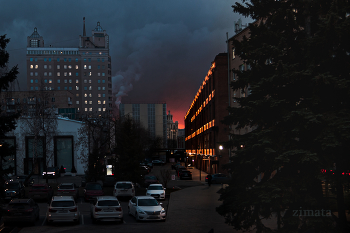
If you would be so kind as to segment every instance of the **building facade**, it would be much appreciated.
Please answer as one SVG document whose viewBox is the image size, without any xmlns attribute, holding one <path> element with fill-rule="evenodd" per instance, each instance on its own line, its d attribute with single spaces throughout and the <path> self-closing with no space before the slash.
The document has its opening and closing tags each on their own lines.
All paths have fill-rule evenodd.
<svg viewBox="0 0 350 233">
<path fill-rule="evenodd" d="M 177 140 L 178 134 L 178 121 L 173 122 L 173 115 L 169 113 L 171 112 L 169 111 L 168 110 L 167 121 L 167 133 L 168 147 L 173 148 L 178 148 Z"/>
<path fill-rule="evenodd" d="M 229 128 L 228 126 L 222 124 L 221 122 L 228 113 L 227 109 L 229 100 L 228 91 L 229 87 L 228 78 L 228 61 L 227 53 L 220 53 L 215 58 L 193 101 L 185 117 L 185 141 L 186 153 L 189 155 L 188 162 L 196 166 L 196 167 L 209 173 L 225 172 L 221 169 L 221 165 L 225 164 L 229 161 L 227 148 L 223 148 L 221 144 L 222 143 L 228 140 Z"/>
<path fill-rule="evenodd" d="M 19 175 L 28 174 L 32 171 L 36 174 L 42 174 L 46 166 L 51 167 L 55 166 L 60 167 L 61 165 L 65 167 L 68 174 L 69 174 L 74 164 L 78 174 L 81 175 L 85 174 L 86 158 L 82 158 L 81 154 L 87 154 L 86 148 L 80 148 L 76 146 L 77 142 L 81 136 L 77 133 L 82 126 L 82 122 L 66 118 L 58 117 L 57 120 L 57 129 L 50 142 L 44 135 L 39 135 L 36 140 L 33 135 L 23 128 L 27 128 L 28 119 L 19 118 L 17 121 L 17 126 L 15 130 L 8 132 L 4 138 L 0 138 L 0 145 L 5 142 L 15 147 L 16 148 L 11 155 L 4 158 L 7 160 L 2 163 L 4 169 L 10 167 L 14 168 L 13 175 Z M 33 162 L 37 167 L 37 171 L 33 170 Z"/>
<path fill-rule="evenodd" d="M 167 114 L 166 103 L 132 104 L 123 103 L 119 105 L 119 116 L 122 117 L 127 117 L 125 116 L 131 117 L 137 122 L 138 122 L 147 129 L 150 133 L 153 138 L 158 137 L 162 138 L 163 148 L 167 148 Z"/>
<path fill-rule="evenodd" d="M 86 36 L 85 27 L 85 20 L 84 18 L 83 36 L 79 36 L 79 44 L 76 48 L 45 47 L 43 38 L 38 32 L 36 27 L 33 33 L 27 39 L 27 52 L 26 56 L 27 66 L 27 91 L 47 90 L 52 91 L 69 91 L 73 94 L 77 113 L 87 116 L 93 114 L 107 112 L 111 113 L 113 105 L 111 70 L 111 58 L 109 54 L 109 37 L 105 30 L 103 30 L 99 21 L 93 30 L 91 36 Z"/>
</svg>

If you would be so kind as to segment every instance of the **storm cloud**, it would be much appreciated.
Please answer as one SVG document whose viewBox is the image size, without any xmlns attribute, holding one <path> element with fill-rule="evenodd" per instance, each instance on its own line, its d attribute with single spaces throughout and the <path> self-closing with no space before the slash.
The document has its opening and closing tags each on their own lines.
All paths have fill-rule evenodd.
<svg viewBox="0 0 350 233">
<path fill-rule="evenodd" d="M 83 17 L 87 18 L 85 22 L 87 34 L 90 36 L 98 21 L 110 37 L 110 53 L 112 60 L 112 71 L 113 91 L 117 98 L 117 103 L 158 102 L 166 102 L 176 121 L 183 127 L 183 119 L 215 56 L 219 53 L 226 52 L 226 32 L 230 37 L 234 35 L 234 23 L 241 17 L 234 13 L 231 7 L 235 1 L 221 0 L 179 0 L 175 1 L 159 0 L 113 0 L 89 1 L 85 0 L 65 1 L 30 0 L 26 1 L 14 0 L 8 1 L 0 0 L 0 34 L 6 34 L 11 40 L 7 49 L 10 54 L 10 66 L 18 64 L 20 72 L 17 89 L 26 90 L 26 65 L 25 60 L 27 36 L 31 35 L 36 26 L 40 35 L 44 38 L 45 46 L 64 47 L 78 47 L 79 37 L 83 32 Z"/>
</svg>

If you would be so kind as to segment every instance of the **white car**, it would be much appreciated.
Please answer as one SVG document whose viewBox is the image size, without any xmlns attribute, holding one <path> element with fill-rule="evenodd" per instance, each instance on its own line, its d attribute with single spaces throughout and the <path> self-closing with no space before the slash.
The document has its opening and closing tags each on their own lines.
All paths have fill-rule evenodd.
<svg viewBox="0 0 350 233">
<path fill-rule="evenodd" d="M 46 215 L 47 221 L 48 223 L 57 222 L 72 222 L 79 223 L 80 216 L 80 212 L 79 212 L 73 196 L 53 196 Z"/>
<path fill-rule="evenodd" d="M 135 188 L 133 183 L 129 181 L 118 181 L 120 182 L 116 182 L 116 183 L 114 186 L 113 195 L 117 197 L 131 197 L 135 196 Z"/>
<path fill-rule="evenodd" d="M 165 221 L 166 219 L 166 213 L 165 209 L 160 205 L 163 203 L 159 203 L 154 197 L 148 196 L 135 196 L 129 201 L 128 208 L 128 214 L 134 216 L 137 221 L 142 220 L 150 221 L 151 220 L 158 220 Z"/>
<path fill-rule="evenodd" d="M 150 184 L 147 189 L 146 192 L 146 196 L 151 196 L 157 199 L 165 199 L 165 188 L 163 188 L 162 184 Z"/>
<path fill-rule="evenodd" d="M 92 205 L 91 206 L 91 217 L 93 221 L 93 222 L 100 221 L 121 221 L 122 224 L 123 222 L 123 211 L 121 206 L 116 196 L 100 196 L 96 198 L 96 202 Z"/>
</svg>

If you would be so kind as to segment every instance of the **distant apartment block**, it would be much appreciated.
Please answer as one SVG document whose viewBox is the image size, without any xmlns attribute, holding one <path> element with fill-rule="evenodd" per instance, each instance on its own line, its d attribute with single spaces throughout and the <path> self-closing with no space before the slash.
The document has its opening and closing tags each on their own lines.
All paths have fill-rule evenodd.
<svg viewBox="0 0 350 233">
<path fill-rule="evenodd" d="M 119 117 L 125 117 L 127 116 L 133 118 L 137 122 L 138 122 L 142 125 L 147 129 L 148 129 L 152 137 L 158 137 L 162 138 L 163 144 L 163 148 L 167 148 L 167 114 L 166 103 L 160 103 L 138 104 L 129 104 L 125 103 L 119 105 Z"/>
<path fill-rule="evenodd" d="M 111 113 L 113 104 L 112 93 L 111 66 L 111 58 L 109 52 L 109 37 L 105 30 L 103 30 L 99 21 L 93 30 L 91 36 L 86 36 L 85 25 L 85 20 L 84 18 L 83 36 L 79 36 L 79 43 L 77 47 L 71 48 L 54 47 L 50 45 L 45 47 L 43 38 L 38 32 L 37 28 L 34 28 L 34 32 L 27 38 L 27 52 L 26 56 L 27 66 L 27 91 L 34 91 L 44 90 L 51 91 L 70 91 L 74 96 L 74 103 L 77 113 L 81 115 L 90 115 L 94 113 L 102 113 L 107 112 Z M 59 35 L 55 38 L 59 39 Z"/>
<path fill-rule="evenodd" d="M 178 121 L 173 122 L 173 115 L 169 113 L 171 112 L 169 111 L 168 110 L 167 121 L 167 133 L 168 147 L 171 146 L 171 148 L 178 148 L 177 142 L 178 132 Z M 173 145 L 169 145 L 169 141 L 170 143 L 174 142 Z"/>
</svg>

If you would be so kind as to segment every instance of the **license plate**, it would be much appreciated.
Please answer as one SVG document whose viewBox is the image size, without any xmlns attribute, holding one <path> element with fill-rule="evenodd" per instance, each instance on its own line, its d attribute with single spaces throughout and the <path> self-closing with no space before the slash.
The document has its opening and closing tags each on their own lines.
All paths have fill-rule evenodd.
<svg viewBox="0 0 350 233">
<path fill-rule="evenodd" d="M 58 211 L 58 213 L 67 213 L 69 211 L 63 210 L 62 211 Z"/>
<path fill-rule="evenodd" d="M 148 219 L 158 219 L 160 217 L 156 216 L 149 216 Z"/>
<path fill-rule="evenodd" d="M 113 212 L 113 210 L 105 210 L 105 212 Z"/>
</svg>

